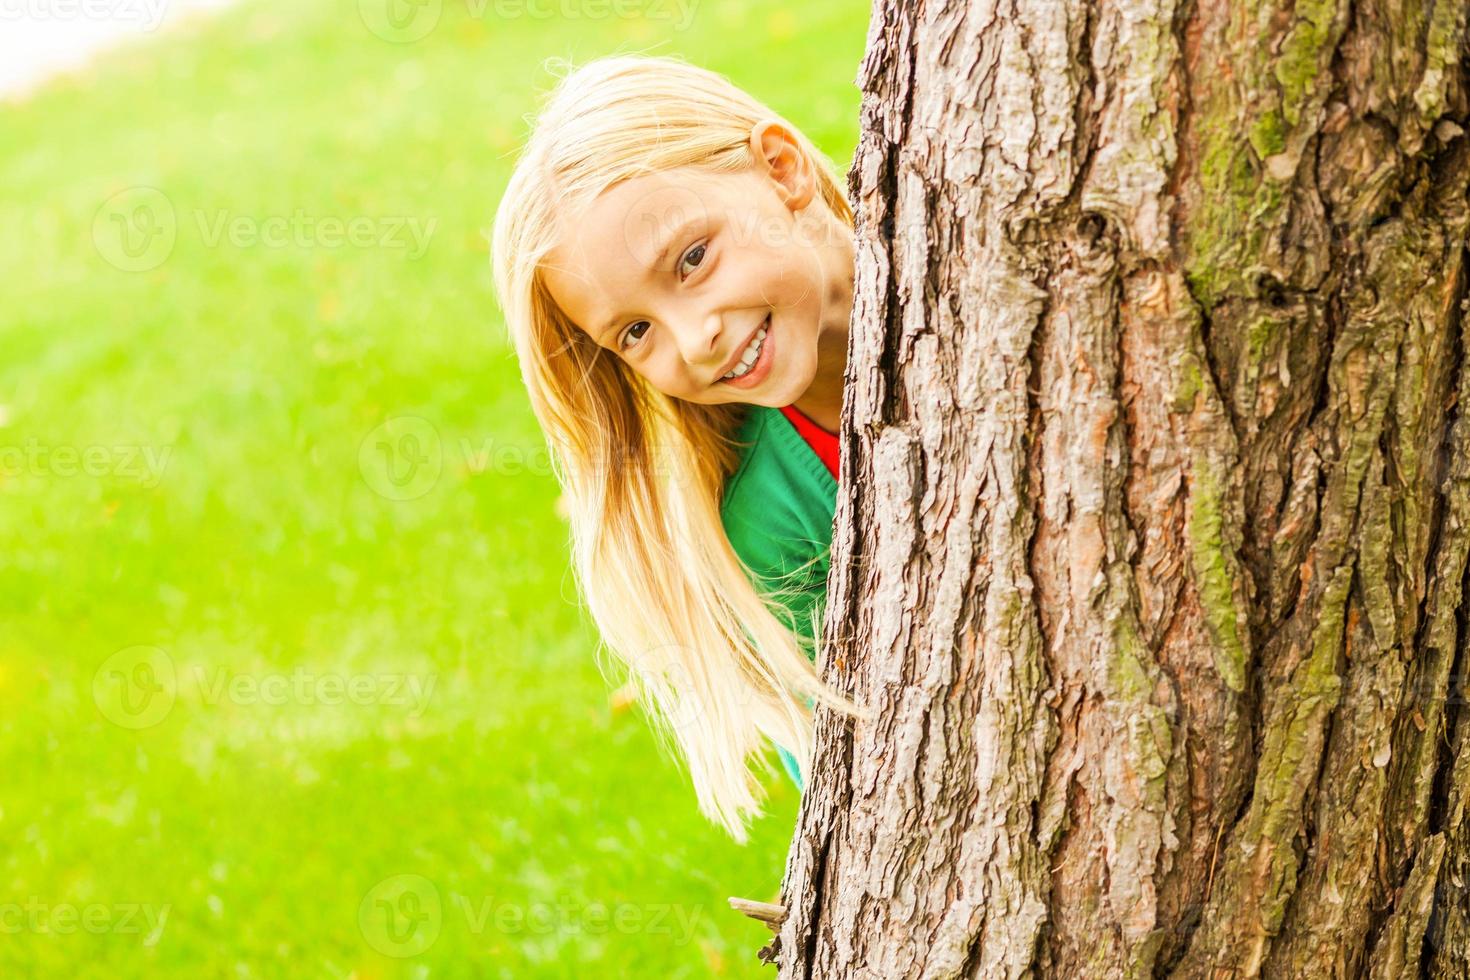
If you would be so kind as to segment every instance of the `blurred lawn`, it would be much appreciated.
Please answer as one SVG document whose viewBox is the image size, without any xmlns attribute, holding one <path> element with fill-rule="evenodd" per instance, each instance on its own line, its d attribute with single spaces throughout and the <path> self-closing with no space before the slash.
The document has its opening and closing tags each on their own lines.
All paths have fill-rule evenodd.
<svg viewBox="0 0 1470 980">
<path fill-rule="evenodd" d="M 700 3 L 685 29 L 673 4 L 645 5 L 649 19 L 597 17 L 607 5 L 540 5 L 582 17 L 498 19 L 489 2 L 449 2 L 424 38 L 394 44 L 367 30 L 373 3 L 250 0 L 213 21 L 105 55 L 94 69 L 0 115 L 0 644 L 0 977 L 771 977 L 753 956 L 769 934 L 726 909 L 725 896 L 774 897 L 798 800 L 785 778 L 772 778 L 773 810 L 742 849 L 698 815 L 686 780 L 658 750 L 640 715 L 613 711 L 593 658 L 595 631 L 577 608 L 554 486 L 493 299 L 484 236 L 552 54 L 583 61 L 618 49 L 681 54 L 728 75 L 806 129 L 845 172 L 858 134 L 855 78 L 869 15 L 866 3 Z"/>
</svg>

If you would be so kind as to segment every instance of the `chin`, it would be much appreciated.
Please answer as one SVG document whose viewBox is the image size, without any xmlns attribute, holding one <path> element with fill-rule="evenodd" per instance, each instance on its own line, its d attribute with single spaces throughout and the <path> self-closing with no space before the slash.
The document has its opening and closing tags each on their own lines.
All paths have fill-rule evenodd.
<svg viewBox="0 0 1470 980">
<path fill-rule="evenodd" d="M 815 378 L 815 370 L 805 370 L 793 377 L 786 379 L 779 389 L 772 389 L 781 391 L 781 406 L 790 405 L 802 397 L 812 384 Z"/>
</svg>

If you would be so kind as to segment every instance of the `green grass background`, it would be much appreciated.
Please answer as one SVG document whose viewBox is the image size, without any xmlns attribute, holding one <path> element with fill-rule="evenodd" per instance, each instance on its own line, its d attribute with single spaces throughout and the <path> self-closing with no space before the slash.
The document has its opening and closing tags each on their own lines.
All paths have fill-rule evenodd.
<svg viewBox="0 0 1470 980">
<path fill-rule="evenodd" d="M 526 7 L 448 0 L 435 30 L 414 43 L 389 43 L 366 29 L 357 1 L 249 0 L 215 18 L 118 49 L 0 115 L 0 771 L 0 977 L 771 977 L 753 958 L 767 931 L 727 910 L 725 896 L 775 897 L 798 797 L 782 776 L 771 779 L 772 809 L 742 849 L 699 815 L 686 779 L 659 750 L 640 714 L 614 711 L 594 660 L 595 629 L 577 606 L 555 488 L 492 294 L 485 235 L 553 54 L 581 62 L 613 50 L 679 54 L 726 74 L 805 129 L 845 172 L 858 136 L 855 79 L 869 16 L 866 3 L 699 2 L 681 26 L 674 4 L 642 4 L 643 17 L 611 18 L 595 3 L 540 5 L 557 16 L 504 16 Z M 209 237 L 215 221 L 299 216 L 309 230 L 327 217 L 433 221 L 427 250 Z M 141 187 L 155 188 L 172 212 L 176 237 L 161 264 L 139 271 L 116 267 L 114 212 Z M 112 682 L 149 683 L 138 658 L 153 666 L 166 711 L 143 728 L 120 722 Z M 398 489 L 373 462 L 378 443 L 409 451 L 439 462 L 438 476 Z M 327 674 L 378 685 L 354 703 L 325 704 Z M 282 699 L 213 685 L 318 679 Z M 433 687 L 421 713 L 388 687 L 399 676 Z M 429 932 L 387 934 L 384 908 Z M 422 419 L 407 431 L 377 429 L 400 415 Z M 151 474 L 131 446 L 154 453 Z"/>
</svg>

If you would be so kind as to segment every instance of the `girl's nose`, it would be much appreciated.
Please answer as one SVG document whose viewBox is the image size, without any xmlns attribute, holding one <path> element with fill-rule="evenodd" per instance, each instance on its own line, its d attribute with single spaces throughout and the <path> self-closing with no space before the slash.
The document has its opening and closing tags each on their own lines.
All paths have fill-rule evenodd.
<svg viewBox="0 0 1470 980">
<path fill-rule="evenodd" d="M 689 366 L 706 370 L 714 370 L 720 366 L 720 360 L 724 353 L 720 347 L 720 338 L 722 330 L 722 321 L 718 313 L 711 313 L 695 321 L 695 325 L 679 332 L 681 356 Z"/>
</svg>

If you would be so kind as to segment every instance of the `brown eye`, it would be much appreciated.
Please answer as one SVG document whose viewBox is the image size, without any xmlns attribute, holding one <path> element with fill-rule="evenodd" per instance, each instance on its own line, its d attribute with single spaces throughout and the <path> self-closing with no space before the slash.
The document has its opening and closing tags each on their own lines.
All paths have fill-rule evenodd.
<svg viewBox="0 0 1470 980">
<path fill-rule="evenodd" d="M 648 321 L 638 321 L 629 326 L 628 330 L 624 334 L 619 346 L 625 348 L 622 343 L 630 337 L 637 339 L 641 339 L 642 333 L 634 337 L 634 332 L 639 326 L 649 327 Z M 644 333 L 647 333 L 645 328 Z"/>
<path fill-rule="evenodd" d="M 701 244 L 691 249 L 684 257 L 684 261 L 688 261 L 693 256 L 698 254 L 701 263 L 708 246 Z M 683 266 L 683 262 L 681 262 L 681 270 Z M 697 261 L 696 265 L 701 264 Z"/>
<path fill-rule="evenodd" d="M 630 338 L 636 341 L 641 340 L 649 326 L 648 321 L 638 321 L 630 325 L 619 340 L 619 349 L 625 351 L 629 349 L 625 342 Z M 681 271 L 685 263 L 697 256 L 696 266 L 701 264 L 707 252 L 707 245 L 702 243 L 690 249 L 684 256 L 680 264 Z M 645 328 L 643 333 L 634 334 L 636 329 L 641 326 Z"/>
</svg>

